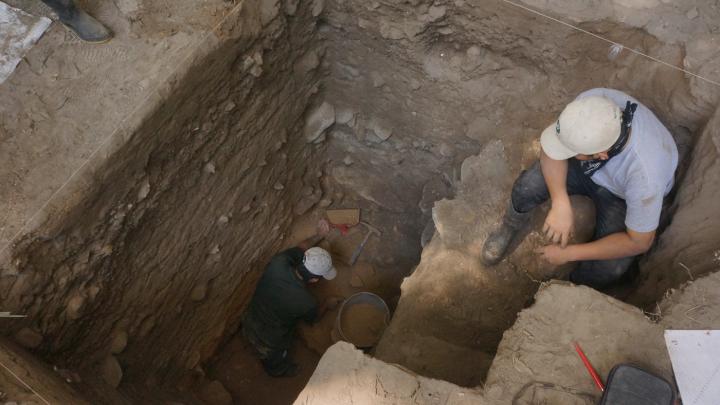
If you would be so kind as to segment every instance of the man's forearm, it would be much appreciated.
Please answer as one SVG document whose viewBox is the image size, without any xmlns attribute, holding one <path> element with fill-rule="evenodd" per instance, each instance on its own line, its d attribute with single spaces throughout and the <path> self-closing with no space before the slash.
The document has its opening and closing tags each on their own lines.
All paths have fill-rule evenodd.
<svg viewBox="0 0 720 405">
<path fill-rule="evenodd" d="M 567 184 L 568 160 L 554 160 L 549 157 L 542 150 L 540 160 L 542 173 L 550 195 L 551 201 L 554 203 L 561 202 L 561 203 L 565 202 L 569 203 L 569 197 L 567 191 Z"/>
<path fill-rule="evenodd" d="M 566 247 L 567 253 L 570 261 L 601 260 L 610 260 L 639 255 L 647 251 L 647 245 L 635 241 L 625 232 L 618 232 L 592 242 L 582 244 L 570 245 Z"/>
</svg>

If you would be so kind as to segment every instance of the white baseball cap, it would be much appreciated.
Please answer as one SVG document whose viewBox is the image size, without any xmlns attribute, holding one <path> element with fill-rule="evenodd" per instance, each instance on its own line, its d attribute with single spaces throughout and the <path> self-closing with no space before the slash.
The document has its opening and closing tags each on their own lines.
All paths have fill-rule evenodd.
<svg viewBox="0 0 720 405">
<path fill-rule="evenodd" d="M 319 247 L 312 247 L 305 252 L 303 263 L 306 269 L 311 273 L 318 276 L 321 276 L 327 280 L 331 280 L 335 278 L 338 273 L 332 264 L 332 259 L 330 253 Z"/>
<path fill-rule="evenodd" d="M 565 160 L 580 154 L 590 155 L 606 151 L 616 142 L 620 135 L 622 120 L 622 113 L 618 105 L 608 98 L 600 96 L 591 96 L 576 100 L 567 105 L 556 122 L 543 131 L 540 142 L 543 150 L 549 157 L 555 160 Z"/>
</svg>

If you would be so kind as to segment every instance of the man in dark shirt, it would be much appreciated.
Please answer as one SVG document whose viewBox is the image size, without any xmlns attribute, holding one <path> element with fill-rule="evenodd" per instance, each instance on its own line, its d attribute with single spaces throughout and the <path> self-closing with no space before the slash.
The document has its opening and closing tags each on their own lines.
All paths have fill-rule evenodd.
<svg viewBox="0 0 720 405">
<path fill-rule="evenodd" d="M 243 334 L 257 351 L 266 372 L 273 377 L 290 376 L 297 374 L 297 365 L 292 362 L 287 352 L 291 346 L 297 321 L 302 321 L 311 323 L 321 318 L 327 310 L 335 307 L 338 303 L 337 299 L 330 299 L 319 307 L 314 298 L 307 289 L 308 284 L 316 283 L 321 279 L 332 280 L 337 274 L 333 267 L 330 253 L 319 247 L 313 247 L 329 233 L 329 224 L 322 219 L 318 224 L 318 234 L 302 242 L 296 247 L 288 249 L 275 255 L 267 266 L 258 284 L 248 308 L 243 316 Z"/>
</svg>

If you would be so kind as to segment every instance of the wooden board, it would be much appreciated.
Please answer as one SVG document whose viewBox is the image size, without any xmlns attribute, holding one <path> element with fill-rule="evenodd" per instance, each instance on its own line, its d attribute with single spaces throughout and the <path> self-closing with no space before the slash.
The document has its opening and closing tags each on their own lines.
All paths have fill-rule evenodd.
<svg viewBox="0 0 720 405">
<path fill-rule="evenodd" d="M 328 219 L 332 224 L 341 225 L 345 225 L 354 226 L 358 224 L 360 220 L 360 209 L 334 209 L 332 210 L 327 210 L 326 213 Z"/>
</svg>

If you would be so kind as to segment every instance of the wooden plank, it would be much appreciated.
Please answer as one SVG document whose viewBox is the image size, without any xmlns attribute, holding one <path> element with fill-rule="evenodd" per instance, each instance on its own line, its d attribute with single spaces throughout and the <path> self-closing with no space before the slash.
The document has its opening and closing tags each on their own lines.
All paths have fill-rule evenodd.
<svg viewBox="0 0 720 405">
<path fill-rule="evenodd" d="M 339 225 L 343 225 L 354 226 L 358 224 L 360 220 L 360 209 L 334 209 L 332 210 L 327 210 L 326 213 L 328 219 L 332 224 Z"/>
</svg>

